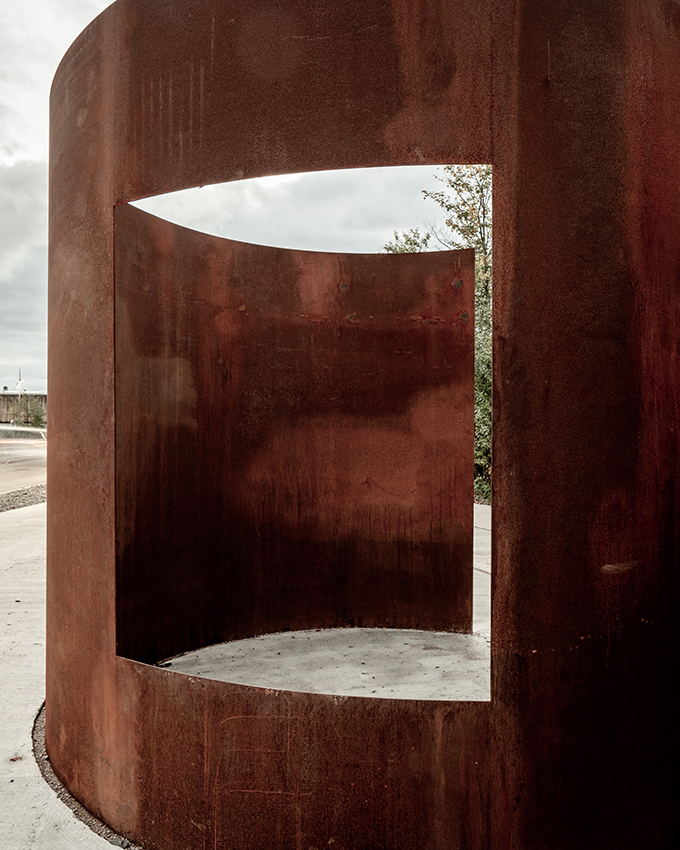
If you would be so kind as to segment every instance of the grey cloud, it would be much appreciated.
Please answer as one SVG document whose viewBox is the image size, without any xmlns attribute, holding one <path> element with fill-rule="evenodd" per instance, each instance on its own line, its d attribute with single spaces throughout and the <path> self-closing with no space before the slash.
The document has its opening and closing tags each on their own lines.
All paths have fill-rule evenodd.
<svg viewBox="0 0 680 850">
<path fill-rule="evenodd" d="M 47 306 L 46 301 L 46 247 L 42 246 L 30 252 L 22 268 L 10 282 L 0 282 L 0 387 L 7 385 L 12 390 L 17 380 L 19 367 L 26 384 L 26 389 L 30 391 L 46 391 L 46 348 L 47 344 L 46 323 Z"/>
<path fill-rule="evenodd" d="M 13 388 L 17 378 L 18 369 L 22 367 L 27 389 L 41 391 L 46 388 L 46 309 L 47 247 L 46 212 L 47 195 L 46 186 L 46 165 L 44 161 L 21 161 L 9 166 L 0 166 L 0 196 L 3 200 L 0 211 L 0 385 Z"/>
<path fill-rule="evenodd" d="M 244 241 L 311 250 L 366 252 L 377 252 L 393 236 L 393 231 L 422 226 L 424 221 L 437 217 L 438 208 L 422 198 L 422 189 L 435 187 L 434 168 L 405 168 L 362 169 L 306 174 L 279 182 L 264 181 L 245 181 L 183 192 L 140 201 L 137 205 L 155 214 L 191 228 Z"/>
<path fill-rule="evenodd" d="M 17 272 L 21 270 L 28 256 L 34 249 L 47 244 L 47 178 L 46 163 L 42 161 L 18 161 L 12 165 L 0 166 L 0 196 L 3 202 L 0 206 L 0 231 L 2 238 L 0 242 L 0 281 L 10 281 Z"/>
<path fill-rule="evenodd" d="M 109 4 L 109 0 L 32 0 L 28 3 L 0 3 L 0 197 L 2 201 L 0 208 L 0 386 L 14 388 L 20 367 L 28 390 L 44 391 L 46 387 L 47 172 L 46 167 L 49 88 L 58 63 L 78 33 Z"/>
</svg>

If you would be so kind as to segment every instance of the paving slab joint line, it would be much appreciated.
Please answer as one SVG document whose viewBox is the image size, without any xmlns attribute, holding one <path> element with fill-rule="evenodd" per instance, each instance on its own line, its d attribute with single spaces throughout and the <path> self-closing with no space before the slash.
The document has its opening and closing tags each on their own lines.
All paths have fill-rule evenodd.
<svg viewBox="0 0 680 850">
<path fill-rule="evenodd" d="M 94 833 L 108 841 L 112 845 L 133 850 L 145 850 L 141 845 L 135 844 L 115 832 L 91 813 L 74 797 L 70 793 L 61 782 L 52 768 L 46 749 L 45 738 L 45 700 L 37 712 L 33 725 L 32 734 L 32 748 L 34 757 L 45 781 L 58 797 L 73 813 L 76 818 L 90 828 Z"/>
</svg>

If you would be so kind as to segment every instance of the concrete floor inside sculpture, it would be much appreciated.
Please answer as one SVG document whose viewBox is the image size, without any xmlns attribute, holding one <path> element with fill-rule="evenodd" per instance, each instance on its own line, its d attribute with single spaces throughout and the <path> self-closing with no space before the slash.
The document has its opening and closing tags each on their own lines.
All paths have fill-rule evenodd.
<svg viewBox="0 0 680 850">
<path fill-rule="evenodd" d="M 166 664 L 171 670 L 195 676 L 275 689 L 344 695 L 409 699 L 478 701 L 490 699 L 490 558 L 491 512 L 488 506 L 475 505 L 475 538 L 473 635 L 394 629 L 330 629 L 281 633 L 214 645 L 170 659 Z"/>
</svg>

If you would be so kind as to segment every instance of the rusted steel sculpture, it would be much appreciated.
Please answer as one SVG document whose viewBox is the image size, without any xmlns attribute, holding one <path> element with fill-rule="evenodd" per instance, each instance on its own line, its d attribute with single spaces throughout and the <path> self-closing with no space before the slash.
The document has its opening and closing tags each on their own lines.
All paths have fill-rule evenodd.
<svg viewBox="0 0 680 850">
<path fill-rule="evenodd" d="M 680 324 L 680 6 L 672 0 L 527 3 L 406 0 L 280 0 L 276 3 L 187 0 L 118 0 L 83 32 L 61 64 L 52 91 L 50 289 L 51 454 L 49 458 L 47 744 L 54 769 L 73 793 L 114 828 L 152 848 L 366 848 L 619 850 L 675 847 L 676 629 L 678 610 L 678 331 Z M 420 415 L 433 446 L 446 416 L 456 419 L 449 392 L 466 360 L 430 360 L 448 373 L 349 384 L 341 360 L 355 350 L 391 371 L 386 342 L 401 307 L 383 303 L 370 321 L 339 285 L 369 279 L 383 258 L 337 259 L 336 292 L 319 283 L 313 254 L 306 279 L 302 260 L 198 238 L 123 206 L 132 199 L 201 184 L 288 171 L 416 163 L 489 162 L 494 166 L 495 280 L 494 524 L 491 703 L 461 703 L 328 697 L 277 692 L 189 678 L 144 663 L 187 646 L 318 620 L 336 625 L 338 607 L 310 608 L 312 596 L 284 598 L 283 619 L 271 596 L 297 580 L 290 565 L 307 527 L 325 559 L 338 543 L 332 500 L 294 513 L 271 489 L 281 470 L 345 423 L 355 447 L 373 445 L 366 416 L 373 395 L 375 429 Z M 171 530 L 174 551 L 145 517 L 177 509 L 177 473 L 207 476 L 223 558 L 259 545 L 281 554 L 282 573 L 260 579 L 229 574 L 222 587 L 185 526 Z M 355 541 L 345 590 L 349 622 L 412 624 L 466 628 L 466 581 L 445 577 L 459 606 L 453 616 L 425 591 L 440 555 L 417 553 L 420 583 L 396 582 L 392 612 L 379 595 L 359 601 L 356 591 L 367 566 Z M 457 346 L 454 294 L 436 285 L 415 298 L 421 331 L 408 345 Z M 254 393 L 273 364 L 271 399 L 285 386 L 294 399 L 312 375 L 318 381 L 305 410 L 275 422 L 271 409 L 255 412 Z M 262 293 L 238 271 L 260 264 L 280 276 L 294 265 L 296 284 Z M 467 521 L 445 516 L 437 534 L 454 559 L 466 548 Z M 258 421 L 244 466 L 212 461 L 224 436 L 244 442 Z M 212 597 L 217 588 L 247 601 L 218 621 Z M 356 411 L 333 405 L 325 379 L 355 393 Z M 320 346 L 321 359 L 299 358 L 287 371 L 285 348 Z M 178 449 L 182 435 L 207 452 L 192 467 Z M 270 529 L 261 545 L 246 519 L 257 509 Z M 358 527 L 365 504 L 357 496 L 344 521 Z M 329 572 L 320 576 L 324 600 L 338 591 Z M 200 560 L 201 570 L 181 573 L 182 555 Z M 438 275 L 442 267 L 426 258 L 417 275 Z M 150 403 L 151 416 L 132 421 L 139 402 Z M 332 326 L 342 339 L 334 353 L 325 336 Z M 195 289 L 183 288 L 192 252 Z M 389 569 L 391 554 L 383 547 L 376 569 Z M 176 268 L 176 284 L 152 277 Z M 469 280 L 469 258 L 461 257 L 460 279 Z M 144 396 L 157 373 L 164 389 Z M 173 323 L 185 336 L 169 340 Z"/>
</svg>

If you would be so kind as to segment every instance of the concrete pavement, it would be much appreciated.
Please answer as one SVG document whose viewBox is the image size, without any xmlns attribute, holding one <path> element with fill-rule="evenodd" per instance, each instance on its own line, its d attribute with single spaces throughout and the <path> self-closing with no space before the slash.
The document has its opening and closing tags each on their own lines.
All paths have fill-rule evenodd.
<svg viewBox="0 0 680 850">
<path fill-rule="evenodd" d="M 44 780 L 33 755 L 32 742 L 33 723 L 44 699 L 45 683 L 45 531 L 46 504 L 41 504 L 0 512 L 0 844 L 4 850 L 110 850 L 112 845 L 79 821 Z M 0 441 L 0 494 L 46 482 L 46 442 L 37 440 L 17 442 Z"/>
<path fill-rule="evenodd" d="M 0 742 L 0 845 L 6 850 L 78 850 L 111 848 L 111 844 L 79 821 L 46 783 L 33 756 L 31 732 L 34 720 L 44 699 L 45 629 L 45 523 L 46 507 L 45 503 L 0 513 L 0 683 L 0 714 L 2 718 Z"/>
<path fill-rule="evenodd" d="M 33 440 L 24 440 L 4 439 L 0 437 L 0 494 L 14 490 L 39 484 L 46 483 L 46 452 L 47 442 L 41 438 Z M 3 434 L 9 433 L 0 427 Z"/>
</svg>

